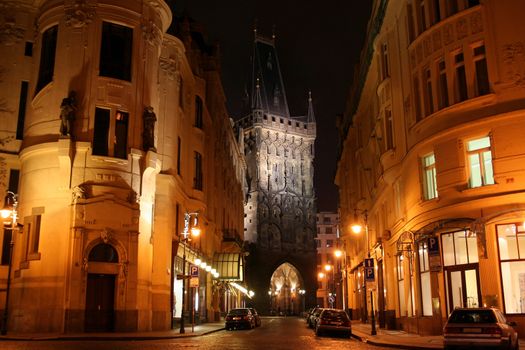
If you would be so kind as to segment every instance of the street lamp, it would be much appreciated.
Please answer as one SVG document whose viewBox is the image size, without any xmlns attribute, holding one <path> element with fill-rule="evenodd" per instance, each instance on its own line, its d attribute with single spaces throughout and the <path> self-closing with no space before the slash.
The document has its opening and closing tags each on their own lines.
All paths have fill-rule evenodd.
<svg viewBox="0 0 525 350">
<path fill-rule="evenodd" d="M 327 273 L 331 271 L 332 273 L 332 283 L 330 284 L 327 277 L 327 285 L 330 286 L 329 290 L 329 297 L 330 307 L 333 308 L 336 295 L 335 290 L 334 292 L 335 278 L 335 273 L 334 268 L 332 265 L 328 264 L 327 263 L 324 267 Z"/>
<path fill-rule="evenodd" d="M 366 238 L 366 245 L 367 243 L 366 249 L 368 258 L 371 258 L 370 251 L 369 233 L 367 209 L 361 211 L 364 219 L 364 226 Z M 375 335 L 377 334 L 376 330 L 374 310 L 373 290 L 371 288 L 370 292 L 371 312 L 371 335 Z M 357 213 L 358 209 L 355 209 L 354 214 L 354 224 L 352 224 L 351 229 L 356 234 L 361 233 L 362 227 L 358 222 L 358 218 Z M 366 284 L 367 282 L 365 277 L 365 294 L 366 292 Z"/>
<path fill-rule="evenodd" d="M 11 232 L 9 254 L 9 258 L 7 278 L 6 293 L 2 325 L 1 334 L 6 336 L 7 332 L 8 312 L 10 290 L 11 278 L 12 261 L 14 244 L 14 232 L 16 225 L 17 215 L 17 211 L 18 203 L 16 194 L 8 190 L 5 197 L 4 207 L 1 209 L 0 213 L 3 219 L 8 219 L 6 218 L 11 217 Z"/>
<path fill-rule="evenodd" d="M 183 255 L 182 278 L 182 299 L 181 316 L 180 333 L 185 333 L 184 322 L 185 300 L 185 286 L 187 278 L 185 269 L 186 265 L 186 246 L 187 242 L 191 241 L 191 236 L 196 237 L 200 235 L 200 230 L 198 226 L 198 212 L 191 212 L 193 213 L 186 212 L 184 215 L 184 229 L 182 233 L 183 237 L 181 240 L 183 244 Z M 193 218 L 193 222 L 191 222 L 192 216 Z"/>
<path fill-rule="evenodd" d="M 306 291 L 304 289 L 300 289 L 299 292 L 300 296 L 301 294 L 302 302 L 302 311 L 304 314 L 305 310 L 305 295 Z"/>
<path fill-rule="evenodd" d="M 347 311 L 346 310 L 346 301 L 347 295 L 346 297 L 347 281 L 347 265 L 346 252 L 346 248 L 344 244 L 344 248 L 343 250 L 339 250 L 339 249 L 334 252 L 335 257 L 338 259 L 343 258 L 342 264 L 344 268 L 342 272 L 342 283 L 343 281 L 342 288 L 342 302 L 343 310 Z"/>
</svg>

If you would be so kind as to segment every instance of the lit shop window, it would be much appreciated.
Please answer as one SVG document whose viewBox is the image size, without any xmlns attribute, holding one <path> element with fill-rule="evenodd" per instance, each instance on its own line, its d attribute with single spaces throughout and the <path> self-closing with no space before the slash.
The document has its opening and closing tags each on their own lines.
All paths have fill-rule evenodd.
<svg viewBox="0 0 525 350">
<path fill-rule="evenodd" d="M 506 224 L 496 226 L 501 270 L 501 280 L 503 287 L 503 292 L 505 309 L 505 313 L 510 314 L 525 313 L 525 229 L 522 224 Z"/>
</svg>

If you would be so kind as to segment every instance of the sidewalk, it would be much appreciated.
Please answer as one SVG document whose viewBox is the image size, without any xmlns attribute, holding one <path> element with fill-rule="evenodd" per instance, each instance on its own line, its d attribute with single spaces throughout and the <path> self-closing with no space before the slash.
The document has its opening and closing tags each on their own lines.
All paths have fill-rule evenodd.
<svg viewBox="0 0 525 350">
<path fill-rule="evenodd" d="M 178 328 L 169 331 L 153 332 L 129 332 L 93 333 L 83 333 L 53 334 L 17 334 L 11 333 L 4 336 L 0 336 L 0 341 L 5 340 L 107 340 L 112 340 L 116 341 L 125 340 L 143 340 L 166 339 L 171 339 L 175 338 L 200 336 L 216 332 L 224 329 L 224 322 L 218 323 L 205 323 L 194 326 L 193 333 L 191 324 L 185 324 L 185 333 L 181 334 Z"/>
<path fill-rule="evenodd" d="M 443 349 L 443 336 L 422 336 L 405 332 L 400 330 L 389 330 L 376 328 L 377 335 L 373 336 L 371 335 L 371 328 L 370 324 L 364 324 L 357 321 L 352 321 L 352 336 L 366 343 L 379 346 L 406 349 Z"/>
</svg>

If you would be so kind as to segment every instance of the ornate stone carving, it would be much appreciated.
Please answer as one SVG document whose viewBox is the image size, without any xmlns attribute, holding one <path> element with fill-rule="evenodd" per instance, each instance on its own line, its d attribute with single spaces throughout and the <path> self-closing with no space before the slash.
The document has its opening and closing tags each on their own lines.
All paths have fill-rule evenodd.
<svg viewBox="0 0 525 350">
<path fill-rule="evenodd" d="M 516 85 L 523 87 L 525 86 L 525 47 L 524 42 L 518 41 L 503 46 L 503 53 L 504 61 L 506 68 L 505 75 L 506 73 L 506 80 Z"/>
<path fill-rule="evenodd" d="M 85 185 L 78 185 L 80 186 L 75 186 L 72 190 L 72 198 L 74 203 L 75 203 L 80 199 L 85 199 L 86 197 L 86 189 Z"/>
<path fill-rule="evenodd" d="M 153 45 L 160 45 L 162 41 L 162 33 L 161 31 L 152 20 L 145 20 L 142 24 L 142 30 L 143 38 L 148 44 Z"/>
<path fill-rule="evenodd" d="M 105 228 L 101 231 L 100 236 L 100 237 L 105 244 L 106 244 L 110 241 L 112 234 L 111 229 L 107 228 Z"/>
<path fill-rule="evenodd" d="M 178 57 L 171 55 L 168 57 L 161 57 L 159 63 L 161 70 L 165 72 L 170 80 L 174 80 L 179 70 L 180 61 Z"/>
<path fill-rule="evenodd" d="M 464 17 L 462 18 L 460 18 L 456 23 L 456 28 L 458 39 L 462 39 L 468 36 L 468 23 L 466 18 Z"/>
<path fill-rule="evenodd" d="M 77 28 L 81 28 L 91 23 L 96 14 L 95 5 L 92 4 L 85 0 L 75 0 L 72 4 L 64 7 L 65 13 L 65 24 L 70 27 Z"/>
<path fill-rule="evenodd" d="M 483 31 L 483 24 L 481 12 L 474 12 L 470 18 L 471 33 L 474 34 L 478 33 Z"/>
<path fill-rule="evenodd" d="M 21 41 L 24 37 L 25 33 L 25 29 L 21 26 L 17 25 L 14 18 L 10 18 L 4 17 L 2 23 L 0 23 L 0 43 L 1 43 L 7 46 L 13 45 Z"/>
</svg>

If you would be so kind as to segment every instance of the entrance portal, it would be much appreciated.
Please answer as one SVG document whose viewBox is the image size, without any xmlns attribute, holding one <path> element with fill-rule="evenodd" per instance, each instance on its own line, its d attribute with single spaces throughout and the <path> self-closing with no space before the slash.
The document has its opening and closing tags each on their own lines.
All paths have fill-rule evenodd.
<svg viewBox="0 0 525 350">
<path fill-rule="evenodd" d="M 114 319 L 114 303 L 115 281 L 115 275 L 92 274 L 88 274 L 86 298 L 85 323 L 85 332 L 108 332 L 113 331 Z"/>
<path fill-rule="evenodd" d="M 289 263 L 283 263 L 273 272 L 270 282 L 270 287 L 268 292 L 270 307 L 270 313 L 278 315 L 296 315 L 304 311 L 305 304 L 304 301 L 305 296 L 304 293 L 304 282 L 299 272 L 294 266 Z"/>
</svg>

